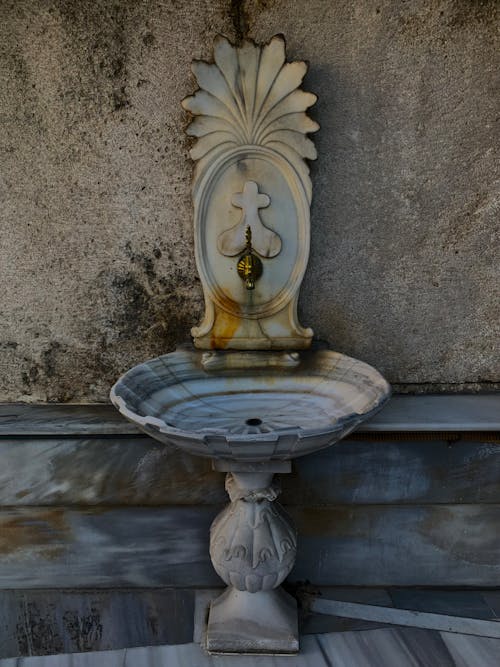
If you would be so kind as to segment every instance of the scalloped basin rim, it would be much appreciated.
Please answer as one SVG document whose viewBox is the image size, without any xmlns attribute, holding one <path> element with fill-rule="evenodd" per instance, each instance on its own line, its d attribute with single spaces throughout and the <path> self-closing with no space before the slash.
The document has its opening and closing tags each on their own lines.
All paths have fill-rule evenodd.
<svg viewBox="0 0 500 667">
<path fill-rule="evenodd" d="M 144 362 L 126 372 L 111 389 L 111 400 L 120 413 L 154 438 L 199 456 L 240 460 L 250 462 L 292 458 L 304 455 L 333 444 L 377 412 L 390 396 L 390 387 L 380 373 L 366 363 L 329 350 L 301 352 L 297 367 L 282 367 L 278 366 L 235 368 L 233 359 L 250 359 L 249 352 L 224 352 L 229 361 L 226 367 L 210 371 L 203 367 L 203 351 L 193 349 L 176 351 Z M 273 352 L 261 352 L 262 358 L 272 359 Z"/>
</svg>

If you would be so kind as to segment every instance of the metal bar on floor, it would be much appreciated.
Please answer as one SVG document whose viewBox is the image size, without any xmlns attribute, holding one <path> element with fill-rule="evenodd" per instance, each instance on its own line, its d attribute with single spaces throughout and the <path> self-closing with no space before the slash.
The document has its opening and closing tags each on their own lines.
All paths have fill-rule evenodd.
<svg viewBox="0 0 500 667">
<path fill-rule="evenodd" d="M 320 598 L 315 598 L 309 604 L 309 611 L 322 614 L 394 625 L 434 630 L 461 634 L 500 639 L 500 622 L 493 620 L 487 620 L 400 609 Z"/>
</svg>

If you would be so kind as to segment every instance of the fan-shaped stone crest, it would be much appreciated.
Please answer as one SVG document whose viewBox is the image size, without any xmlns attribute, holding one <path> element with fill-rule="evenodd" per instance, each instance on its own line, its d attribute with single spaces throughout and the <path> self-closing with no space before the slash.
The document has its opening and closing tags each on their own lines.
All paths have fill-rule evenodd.
<svg viewBox="0 0 500 667">
<path fill-rule="evenodd" d="M 195 94 L 184 99 L 182 104 L 194 117 L 186 132 L 198 140 L 191 151 L 191 157 L 196 161 L 240 145 L 254 145 L 267 146 L 295 162 L 316 158 L 317 154 L 313 143 L 306 135 L 319 129 L 319 125 L 307 115 L 306 110 L 317 101 L 316 95 L 299 89 L 308 67 L 304 61 L 286 62 L 285 41 L 281 35 L 276 35 L 265 45 L 259 46 L 250 41 L 244 41 L 241 47 L 233 46 L 224 36 L 218 36 L 214 43 L 214 63 L 194 60 L 192 68 L 200 89 Z"/>
</svg>

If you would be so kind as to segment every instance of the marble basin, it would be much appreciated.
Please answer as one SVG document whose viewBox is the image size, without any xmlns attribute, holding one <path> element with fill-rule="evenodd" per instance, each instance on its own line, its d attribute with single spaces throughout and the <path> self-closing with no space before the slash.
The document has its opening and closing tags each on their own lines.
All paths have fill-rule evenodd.
<svg viewBox="0 0 500 667">
<path fill-rule="evenodd" d="M 251 463 L 290 459 L 307 454 L 335 443 L 380 409 L 390 394 L 390 387 L 380 373 L 367 364 L 342 354 L 326 350 L 290 353 L 282 352 L 204 352 L 193 349 L 173 352 L 145 362 L 131 369 L 120 378 L 111 390 L 111 400 L 122 414 L 156 439 L 199 456 Z"/>
</svg>

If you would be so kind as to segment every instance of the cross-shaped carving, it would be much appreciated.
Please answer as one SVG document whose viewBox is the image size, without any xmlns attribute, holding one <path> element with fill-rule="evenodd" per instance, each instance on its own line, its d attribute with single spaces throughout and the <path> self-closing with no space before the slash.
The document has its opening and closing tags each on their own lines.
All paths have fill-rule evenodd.
<svg viewBox="0 0 500 667">
<path fill-rule="evenodd" d="M 247 181 L 244 186 L 243 192 L 234 194 L 231 200 L 232 204 L 237 207 L 243 209 L 243 212 L 247 219 L 247 224 L 249 224 L 258 217 L 258 209 L 267 207 L 270 203 L 270 199 L 268 195 L 258 193 L 258 187 L 256 183 L 252 181 Z"/>
<path fill-rule="evenodd" d="M 258 193 L 258 185 L 252 181 L 246 181 L 242 192 L 233 194 L 230 202 L 235 206 L 242 209 L 242 215 L 238 224 L 221 234 L 218 239 L 218 248 L 221 253 L 227 256 L 234 256 L 243 251 L 246 245 L 245 234 L 246 227 L 250 225 L 252 236 L 252 249 L 262 256 L 270 258 L 276 256 L 281 251 L 281 239 L 278 234 L 264 226 L 259 215 L 259 209 L 269 206 L 271 201 L 269 195 Z"/>
</svg>

